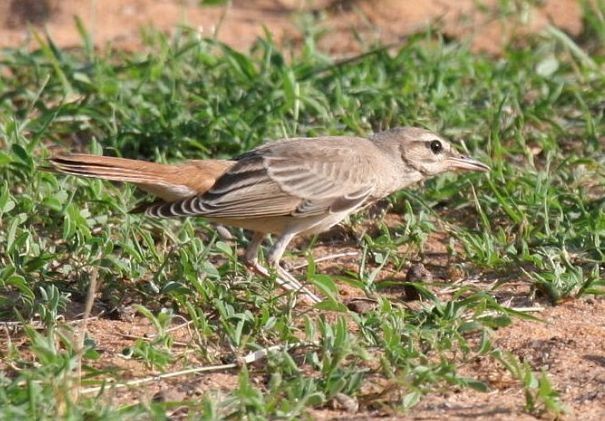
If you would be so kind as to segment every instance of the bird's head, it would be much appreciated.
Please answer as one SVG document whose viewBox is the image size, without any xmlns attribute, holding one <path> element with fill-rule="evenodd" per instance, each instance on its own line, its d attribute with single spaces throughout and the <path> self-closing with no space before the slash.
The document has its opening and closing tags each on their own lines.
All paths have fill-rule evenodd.
<svg viewBox="0 0 605 421">
<path fill-rule="evenodd" d="M 490 170 L 488 166 L 479 161 L 458 153 L 452 145 L 442 137 L 428 130 L 414 127 L 401 127 L 374 134 L 373 140 L 384 147 L 390 152 L 400 154 L 403 163 L 412 170 L 419 172 L 425 178 L 449 171 L 477 171 L 486 172 Z"/>
</svg>

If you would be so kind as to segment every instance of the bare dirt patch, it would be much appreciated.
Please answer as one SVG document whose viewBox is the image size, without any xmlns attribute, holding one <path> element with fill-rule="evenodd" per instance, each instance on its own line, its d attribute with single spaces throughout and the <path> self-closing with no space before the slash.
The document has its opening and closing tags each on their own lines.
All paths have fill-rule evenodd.
<svg viewBox="0 0 605 421">
<path fill-rule="evenodd" d="M 556 389 L 561 392 L 561 399 L 567 408 L 569 419 L 600 420 L 605 418 L 605 299 L 587 299 L 570 301 L 555 307 L 548 307 L 538 315 L 542 322 L 516 321 L 512 326 L 496 331 L 493 337 L 496 346 L 510 352 L 531 365 L 534 370 L 547 372 Z M 435 393 L 430 395 L 414 410 L 413 415 L 415 419 L 433 419 L 438 418 L 459 419 L 465 418 L 484 419 L 534 419 L 523 412 L 525 399 L 519 384 L 508 377 L 500 366 L 491 361 L 480 359 L 467 369 L 486 381 L 492 390 L 487 394 L 466 389 L 453 393 L 443 394 Z"/>
<path fill-rule="evenodd" d="M 443 0 L 430 0 L 419 2 L 392 0 L 318 0 L 314 1 L 292 0 L 236 0 L 221 6 L 199 6 L 200 1 L 166 0 L 131 0 L 127 2 L 119 0 L 0 0 L 0 47 L 23 45 L 36 46 L 29 30 L 29 25 L 48 31 L 55 43 L 63 47 L 79 46 L 83 43 L 74 23 L 74 16 L 80 17 L 97 46 L 111 46 L 118 49 L 138 50 L 142 47 L 140 34 L 142 29 L 150 26 L 169 33 L 179 26 L 192 27 L 203 36 L 214 37 L 240 50 L 247 50 L 267 27 L 278 44 L 297 46 L 302 42 L 302 22 L 313 21 L 319 31 L 325 32 L 318 46 L 324 51 L 334 54 L 351 54 L 378 43 L 403 43 L 406 37 L 430 26 L 440 28 L 446 36 L 468 39 L 475 50 L 498 53 L 506 43 L 530 33 L 541 32 L 549 23 L 577 36 L 582 31 L 582 13 L 580 2 L 573 0 L 544 0 L 531 7 L 523 7 L 512 1 L 507 8 L 496 0 L 459 0 L 455 2 Z"/>
</svg>

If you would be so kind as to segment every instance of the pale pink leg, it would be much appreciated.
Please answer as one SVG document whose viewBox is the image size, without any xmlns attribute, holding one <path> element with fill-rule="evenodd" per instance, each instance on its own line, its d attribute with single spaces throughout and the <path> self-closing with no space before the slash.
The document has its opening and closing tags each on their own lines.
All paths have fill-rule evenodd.
<svg viewBox="0 0 605 421">
<path fill-rule="evenodd" d="M 271 266 L 274 267 L 277 273 L 276 281 L 278 285 L 285 289 L 300 292 L 313 303 L 318 303 L 322 301 L 321 299 L 304 286 L 295 278 L 279 265 L 279 261 L 286 247 L 294 235 L 285 235 L 279 238 L 277 242 L 271 250 L 268 261 Z M 271 277 L 270 272 L 258 262 L 258 249 L 265 237 L 265 234 L 259 233 L 254 234 L 244 256 L 245 262 L 249 269 L 258 274 L 265 277 Z"/>
</svg>

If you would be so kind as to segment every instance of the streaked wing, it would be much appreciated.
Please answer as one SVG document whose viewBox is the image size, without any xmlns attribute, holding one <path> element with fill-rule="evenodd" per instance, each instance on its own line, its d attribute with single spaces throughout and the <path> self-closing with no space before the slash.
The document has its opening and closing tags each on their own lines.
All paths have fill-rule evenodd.
<svg viewBox="0 0 605 421">
<path fill-rule="evenodd" d="M 203 195 L 172 203 L 150 208 L 147 213 L 157 216 L 201 216 L 232 219 L 281 216 L 307 217 L 332 212 L 341 212 L 358 207 L 371 195 L 374 183 L 364 176 L 368 173 L 365 169 L 369 164 L 364 157 L 355 152 L 355 148 L 338 146 L 337 140 L 318 145 L 309 145 L 305 148 L 294 147 L 286 142 L 274 148 L 263 147 L 255 153 L 246 154 L 216 182 L 212 189 Z"/>
<path fill-rule="evenodd" d="M 327 212 L 334 213 L 344 212 L 350 209 L 355 209 L 365 202 L 367 198 L 371 195 L 373 188 L 368 186 L 369 187 L 363 187 L 359 190 L 336 198 L 317 199 L 311 199 L 303 200 L 297 207 L 295 211 L 291 213 L 292 216 L 299 217 L 305 217 L 322 214 Z"/>
</svg>

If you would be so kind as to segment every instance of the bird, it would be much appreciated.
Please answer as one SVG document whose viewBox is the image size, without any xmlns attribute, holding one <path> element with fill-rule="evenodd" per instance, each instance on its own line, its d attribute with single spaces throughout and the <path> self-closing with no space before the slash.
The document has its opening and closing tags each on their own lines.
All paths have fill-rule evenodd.
<svg viewBox="0 0 605 421">
<path fill-rule="evenodd" d="M 439 174 L 451 171 L 490 171 L 489 166 L 477 160 L 461 154 L 443 137 L 427 129 L 416 127 L 397 127 L 365 137 L 342 136 L 300 137 L 268 142 L 230 160 L 217 159 L 191 160 L 175 164 L 168 164 L 105 156 L 76 153 L 57 154 L 49 159 L 49 169 L 56 172 L 130 183 L 157 197 L 158 201 L 138 207 L 134 210 L 151 217 L 202 217 L 211 222 L 252 231 L 252 235 L 243 257 L 246 267 L 265 277 L 276 275 L 276 282 L 285 289 L 299 291 L 313 304 L 323 300 L 304 286 L 281 265 L 282 256 L 292 239 L 300 235 L 311 235 L 326 231 L 353 213 L 395 192 Z M 277 236 L 265 259 L 269 269 L 258 261 L 259 248 L 269 235 Z"/>
</svg>

